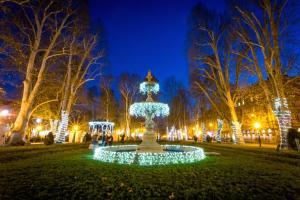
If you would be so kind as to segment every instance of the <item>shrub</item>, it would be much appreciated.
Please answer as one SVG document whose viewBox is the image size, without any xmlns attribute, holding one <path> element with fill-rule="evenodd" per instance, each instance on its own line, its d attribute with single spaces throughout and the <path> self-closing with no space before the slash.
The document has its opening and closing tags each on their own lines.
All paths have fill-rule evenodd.
<svg viewBox="0 0 300 200">
<path fill-rule="evenodd" d="M 208 143 L 212 142 L 212 137 L 208 135 L 206 136 L 206 140 Z"/>
<path fill-rule="evenodd" d="M 297 150 L 297 146 L 295 140 L 297 137 L 300 141 L 300 133 L 295 129 L 289 129 L 288 134 L 288 147 L 291 149 Z"/>
<path fill-rule="evenodd" d="M 30 142 L 41 142 L 42 140 L 42 139 L 39 135 L 37 136 L 31 137 Z"/>
<path fill-rule="evenodd" d="M 45 145 L 52 145 L 54 142 L 54 137 L 52 133 L 53 132 L 49 132 L 47 136 L 45 137 L 44 142 Z"/>
</svg>

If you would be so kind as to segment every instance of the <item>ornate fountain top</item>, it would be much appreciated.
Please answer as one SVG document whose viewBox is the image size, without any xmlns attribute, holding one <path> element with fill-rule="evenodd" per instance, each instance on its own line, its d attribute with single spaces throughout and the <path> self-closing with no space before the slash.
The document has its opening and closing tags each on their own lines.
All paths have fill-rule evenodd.
<svg viewBox="0 0 300 200">
<path fill-rule="evenodd" d="M 147 76 L 146 77 L 148 82 L 152 82 L 153 77 L 151 73 L 151 70 L 149 70 Z"/>
<path fill-rule="evenodd" d="M 152 93 L 157 94 L 159 91 L 159 85 L 156 81 L 156 80 L 149 69 L 145 81 L 140 84 L 140 92 L 147 95 L 147 99 L 143 102 L 135 103 L 134 104 L 130 106 L 130 114 L 136 116 L 146 116 L 146 113 L 151 113 L 155 116 L 167 116 L 169 113 L 169 108 L 167 104 L 160 103 L 158 102 L 154 102 L 152 98 Z"/>
</svg>

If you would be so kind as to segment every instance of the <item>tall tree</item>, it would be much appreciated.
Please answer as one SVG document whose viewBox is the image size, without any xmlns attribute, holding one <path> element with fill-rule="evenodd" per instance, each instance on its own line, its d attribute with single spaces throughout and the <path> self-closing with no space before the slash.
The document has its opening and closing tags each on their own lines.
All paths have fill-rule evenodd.
<svg viewBox="0 0 300 200">
<path fill-rule="evenodd" d="M 5 16 L 5 22 L 0 24 L 3 26 L 3 32 L 1 35 L 1 41 L 7 45 L 6 52 L 12 53 L 8 56 L 14 56 L 24 62 L 23 69 L 25 69 L 25 77 L 23 83 L 23 90 L 20 110 L 12 127 L 12 133 L 10 141 L 10 144 L 15 145 L 22 143 L 22 136 L 24 135 L 28 119 L 29 114 L 35 99 L 43 81 L 51 60 L 61 56 L 64 52 L 60 44 L 63 35 L 68 31 L 68 27 L 72 24 L 72 16 L 74 12 L 72 5 L 69 0 L 65 2 L 54 0 L 44 1 L 38 0 L 33 1 L 25 1 L 21 4 L 5 3 L 2 4 L 1 14 Z"/>
<path fill-rule="evenodd" d="M 124 114 L 123 115 L 125 119 L 125 125 L 126 135 L 129 136 L 130 134 L 130 122 L 131 120 L 129 112 L 129 108 L 130 106 L 134 101 L 137 98 L 139 89 L 139 85 L 141 81 L 141 79 L 138 75 L 134 74 L 130 74 L 124 73 L 126 74 L 121 74 L 118 81 L 119 90 L 121 94 L 122 103 L 123 107 Z"/>
<path fill-rule="evenodd" d="M 113 80 L 113 77 L 111 76 L 102 76 L 101 79 L 100 87 L 101 93 L 101 103 L 100 101 L 101 107 L 101 113 L 105 114 L 103 116 L 107 121 L 111 120 L 110 113 L 112 110 L 112 106 L 116 106 L 112 104 L 114 104 L 113 98 L 114 100 L 113 92 L 111 88 L 111 84 Z"/>
<path fill-rule="evenodd" d="M 86 99 L 87 103 L 90 107 L 91 119 L 95 119 L 97 114 L 96 111 L 96 107 L 95 109 L 96 103 L 97 92 L 97 88 L 96 86 L 92 86 L 87 89 L 86 95 Z"/>
<path fill-rule="evenodd" d="M 100 104 L 99 111 L 100 109 L 99 115 L 98 115 L 100 119 L 104 119 L 108 121 L 117 122 L 118 109 L 119 109 L 117 100 L 116 99 L 114 92 L 110 87 L 108 90 L 109 91 L 105 91 L 101 90 L 100 97 Z"/>
<path fill-rule="evenodd" d="M 172 77 L 168 77 L 163 83 L 162 88 L 162 95 L 166 102 L 170 104 L 171 103 L 173 98 L 177 95 L 179 90 L 182 88 L 183 88 L 183 84 L 177 80 L 176 79 L 174 76 L 170 76 Z"/>
<path fill-rule="evenodd" d="M 189 124 L 190 118 L 190 109 L 189 104 L 190 106 L 190 101 L 188 91 L 187 92 L 184 88 L 180 88 L 177 93 L 173 98 L 171 101 L 170 106 L 170 114 L 168 118 L 169 123 L 170 125 L 174 125 L 176 128 L 180 128 L 182 129 Z"/>
<path fill-rule="evenodd" d="M 291 118 L 285 91 L 286 85 L 284 81 L 285 72 L 290 68 L 290 60 L 284 52 L 288 43 L 285 37 L 287 36 L 287 31 L 292 31 L 291 26 L 291 17 L 295 17 L 298 15 L 293 15 L 291 7 L 296 6 L 296 2 L 285 0 L 262 0 L 260 1 L 255 1 L 255 4 L 252 4 L 254 9 L 246 8 L 240 5 L 236 6 L 237 11 L 239 15 L 236 20 L 238 28 L 236 32 L 242 42 L 248 50 L 246 54 L 242 54 L 245 60 L 252 64 L 252 68 L 250 70 L 255 73 L 262 89 L 269 104 L 269 109 L 275 113 L 279 125 L 280 133 L 280 139 L 279 148 L 287 148 L 287 133 L 288 129 L 291 125 Z M 292 51 L 289 50 L 288 54 L 292 56 Z M 296 76 L 293 80 L 297 80 Z"/>
<path fill-rule="evenodd" d="M 194 83 L 199 89 L 206 96 L 213 108 L 217 111 L 218 115 L 230 120 L 234 136 L 233 141 L 240 144 L 245 143 L 241 131 L 241 127 L 235 107 L 238 95 L 238 90 L 241 64 L 239 56 L 234 57 L 232 54 L 232 50 L 239 47 L 235 47 L 235 39 L 231 33 L 230 26 L 230 21 L 225 17 L 206 9 L 203 5 L 200 4 L 197 11 L 201 13 L 201 19 L 197 20 L 198 24 L 197 40 L 198 50 L 198 58 L 200 62 L 198 69 L 198 78 Z M 229 115 L 223 110 L 223 105 L 227 106 Z"/>
<path fill-rule="evenodd" d="M 64 141 L 64 138 L 68 127 L 69 115 L 74 104 L 76 100 L 76 96 L 79 89 L 86 83 L 93 80 L 100 75 L 100 71 L 99 60 L 103 55 L 103 51 L 98 52 L 97 47 L 98 35 L 90 34 L 83 32 L 83 34 L 78 35 L 74 34 L 71 38 L 69 43 L 68 52 L 67 69 L 65 81 L 65 85 L 61 109 L 61 121 L 59 131 L 56 135 L 55 141 L 59 143 Z"/>
</svg>

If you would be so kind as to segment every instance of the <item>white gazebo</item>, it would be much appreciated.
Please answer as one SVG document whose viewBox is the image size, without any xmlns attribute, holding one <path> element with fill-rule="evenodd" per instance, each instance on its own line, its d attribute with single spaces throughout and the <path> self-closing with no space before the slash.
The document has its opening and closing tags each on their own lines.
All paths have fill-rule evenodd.
<svg viewBox="0 0 300 200">
<path fill-rule="evenodd" d="M 99 135 L 101 132 L 102 134 L 103 135 L 109 132 L 110 133 L 112 134 L 114 130 L 114 124 L 113 122 L 105 121 L 91 121 L 90 123 L 89 121 L 89 125 L 90 133 L 93 135 L 97 135 L 95 134 Z"/>
</svg>

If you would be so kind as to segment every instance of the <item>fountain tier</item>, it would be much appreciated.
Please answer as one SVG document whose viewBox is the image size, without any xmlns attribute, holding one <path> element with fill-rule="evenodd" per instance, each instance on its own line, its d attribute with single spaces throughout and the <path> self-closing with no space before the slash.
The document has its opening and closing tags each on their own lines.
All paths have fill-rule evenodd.
<svg viewBox="0 0 300 200">
<path fill-rule="evenodd" d="M 163 147 L 159 145 L 156 141 L 156 137 L 154 133 L 154 128 L 155 124 L 153 120 L 154 117 L 164 117 L 169 115 L 169 108 L 167 104 L 160 103 L 158 102 L 154 102 L 152 98 L 152 93 L 159 93 L 159 86 L 156 82 L 152 75 L 150 71 L 149 71 L 147 76 L 146 81 L 140 84 L 140 92 L 147 95 L 146 101 L 142 102 L 135 103 L 130 106 L 130 115 L 137 117 L 145 117 L 145 124 L 146 130 L 144 134 L 142 143 L 138 146 L 137 151 L 142 152 L 163 152 Z"/>
</svg>

